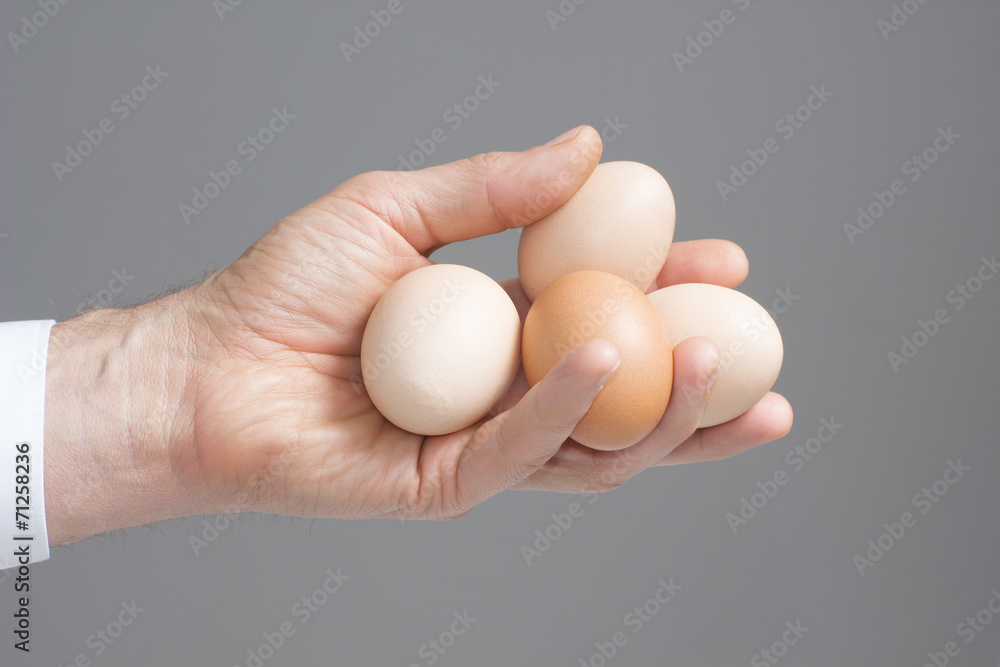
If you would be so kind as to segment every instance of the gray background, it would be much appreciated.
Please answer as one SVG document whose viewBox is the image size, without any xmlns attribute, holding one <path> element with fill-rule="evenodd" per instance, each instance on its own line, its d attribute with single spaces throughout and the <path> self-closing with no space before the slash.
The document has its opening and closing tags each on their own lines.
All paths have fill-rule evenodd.
<svg viewBox="0 0 1000 667">
<path fill-rule="evenodd" d="M 247 665 L 247 651 L 287 620 L 298 630 L 265 664 L 425 665 L 419 650 L 466 608 L 477 620 L 436 664 L 600 665 L 595 646 L 622 629 L 629 639 L 610 662 L 615 665 L 748 665 L 796 619 L 809 629 L 779 665 L 921 665 L 952 640 L 962 649 L 951 665 L 993 667 L 1000 658 L 1000 617 L 967 644 L 956 628 L 1000 590 L 1000 451 L 997 430 L 1000 279 L 989 283 L 958 313 L 945 297 L 1000 249 L 997 209 L 1000 2 L 928 2 L 885 40 L 876 23 L 892 16 L 891 2 L 774 1 L 646 2 L 590 0 L 552 30 L 546 15 L 558 2 L 410 2 L 350 64 L 338 46 L 388 2 L 244 2 L 221 20 L 210 1 L 191 2 L 72 2 L 15 53 L 7 37 L 2 47 L 0 282 L 3 320 L 70 317 L 86 299 L 106 300 L 115 269 L 134 276 L 116 298 L 135 301 L 229 263 L 274 222 L 358 172 L 396 168 L 398 157 L 439 126 L 449 135 L 428 162 L 439 164 L 483 151 L 528 148 L 582 122 L 604 128 L 607 117 L 629 126 L 605 148 L 605 158 L 644 161 L 664 173 L 677 197 L 677 239 L 723 237 L 743 244 L 753 269 L 742 290 L 768 306 L 784 288 L 800 298 L 778 320 L 787 350 L 777 387 L 794 405 L 797 423 L 788 437 L 726 461 L 650 470 L 624 487 L 596 499 L 530 568 L 520 552 L 578 497 L 540 493 L 503 493 L 454 523 L 356 521 L 207 517 L 225 528 L 197 557 L 188 538 L 205 530 L 201 517 L 80 542 L 33 569 L 34 649 L 28 661 L 13 651 L 4 613 L 2 664 L 68 665 L 80 652 L 100 665 Z M 177 209 L 237 152 L 238 145 L 285 105 L 297 118 L 188 226 Z M 148 64 L 170 74 L 62 183 L 50 166 L 141 79 Z M 434 259 L 469 264 L 499 279 L 515 275 L 515 232 L 442 249 Z M 895 179 L 906 181 L 906 193 L 853 245 L 842 228 Z M 862 578 L 851 559 L 908 510 L 917 523 Z M 771 136 L 781 149 L 724 203 L 715 184 Z M 896 374 L 886 357 L 941 307 L 953 318 Z M 351 578 L 305 625 L 291 614 L 292 605 L 338 567 Z M 791 479 L 736 535 L 725 518 L 780 469 Z M 949 125 L 961 136 L 916 183 L 907 181 L 902 165 Z M 736 19 L 681 73 L 672 55 L 728 7 Z M 502 86 L 454 132 L 441 117 L 490 73 Z M 684 588 L 636 635 L 624 619 L 669 577 Z M 911 501 L 957 458 L 972 469 L 923 516 Z M 145 610 L 100 657 L 86 640 L 133 599 Z M 787 141 L 774 126 L 822 83 L 834 95 Z M 845 425 L 799 472 L 784 457 L 815 435 L 824 416 Z M 38 9 L 35 2 L 3 2 L 0 16 L 5 35 Z M 14 592 L 9 576 L 0 586 L 7 611 Z"/>
</svg>

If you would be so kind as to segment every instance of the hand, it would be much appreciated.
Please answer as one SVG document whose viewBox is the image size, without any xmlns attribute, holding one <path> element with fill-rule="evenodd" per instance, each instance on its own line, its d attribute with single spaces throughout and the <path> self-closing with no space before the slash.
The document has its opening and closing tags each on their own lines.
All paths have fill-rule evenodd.
<svg viewBox="0 0 1000 667">
<path fill-rule="evenodd" d="M 47 393 L 46 448 L 50 538 L 54 544 L 112 528 L 188 514 L 230 511 L 261 511 L 302 516 L 436 518 L 459 517 L 488 497 L 510 487 L 576 492 L 609 490 L 649 466 L 723 458 L 784 435 L 791 428 L 791 410 L 786 400 L 772 393 L 739 419 L 707 429 L 695 430 L 720 356 L 714 344 L 703 338 L 688 340 L 674 348 L 674 390 L 663 420 L 646 440 L 620 452 L 596 452 L 567 438 L 619 360 L 617 351 L 609 341 L 591 340 L 572 351 L 530 391 L 521 372 L 500 404 L 479 424 L 453 434 L 425 438 L 396 428 L 374 408 L 361 383 L 359 352 L 366 319 L 385 290 L 406 273 L 431 263 L 430 253 L 446 244 L 526 225 L 556 209 L 578 190 L 600 160 L 601 141 L 594 129 L 584 126 L 546 145 L 518 153 L 492 153 L 414 172 L 371 172 L 355 177 L 277 224 L 236 261 L 197 286 L 130 311 L 100 311 L 56 326 L 51 344 Z M 748 273 L 746 257 L 735 244 L 713 240 L 674 244 L 654 288 L 682 282 L 708 282 L 733 287 Z M 75 399 L 103 416 L 73 431 L 62 409 Z M 115 419 L 100 400 L 124 391 L 127 413 Z M 503 283 L 524 318 L 528 303 L 516 279 Z M 104 491 L 97 499 L 74 482 L 75 478 L 95 480 Z M 89 367 L 72 350 L 87 348 L 106 363 Z M 88 454 L 96 439 L 88 430 L 103 434 L 107 452 Z M 100 512 L 113 514 L 102 522 L 80 516 Z M 95 374 L 105 386 L 80 389 Z M 118 472 L 93 472 L 95 459 Z"/>
</svg>

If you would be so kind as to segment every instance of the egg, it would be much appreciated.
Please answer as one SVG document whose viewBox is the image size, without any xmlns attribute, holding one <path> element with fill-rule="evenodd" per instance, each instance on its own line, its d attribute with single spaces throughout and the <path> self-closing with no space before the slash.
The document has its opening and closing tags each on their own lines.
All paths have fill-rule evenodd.
<svg viewBox="0 0 1000 667">
<path fill-rule="evenodd" d="M 362 378 L 370 398 L 381 414 L 398 427 L 421 435 L 436 435 L 454 432 L 474 424 L 494 406 L 509 388 L 519 368 L 521 324 L 516 308 L 504 289 L 485 274 L 465 266 L 442 264 L 423 267 L 404 275 L 386 291 L 373 309 L 364 332 L 361 349 Z"/>
<path fill-rule="evenodd" d="M 532 302 L 553 281 L 563 275 L 580 270 L 599 270 L 626 279 L 644 293 L 662 268 L 672 242 L 675 224 L 675 203 L 670 187 L 661 175 L 651 167 L 636 162 L 620 161 L 599 164 L 583 186 L 565 203 L 546 217 L 524 228 L 521 233 L 518 250 L 518 272 L 524 291 Z"/>
<path fill-rule="evenodd" d="M 751 298 L 735 290 L 708 284 L 679 284 L 651 292 L 648 297 L 659 313 L 671 339 L 675 345 L 692 336 L 705 336 L 717 344 L 722 356 L 721 366 L 708 398 L 708 402 L 699 426 L 706 427 L 724 423 L 746 412 L 770 391 L 779 374 L 783 359 L 783 345 L 779 330 L 769 313 Z"/>
<path fill-rule="evenodd" d="M 522 341 L 523 368 L 529 385 L 535 385 L 571 349 L 592 338 L 606 338 L 616 345 L 621 357 L 621 364 L 597 395 L 589 410 L 570 436 L 585 446 L 600 450 L 617 450 L 633 445 L 650 433 L 662 417 L 670 397 L 672 382 L 672 352 L 666 328 L 653 305 L 640 289 L 623 278 L 604 272 L 587 270 L 570 273 L 555 280 L 534 301 L 525 319 Z"/>
</svg>

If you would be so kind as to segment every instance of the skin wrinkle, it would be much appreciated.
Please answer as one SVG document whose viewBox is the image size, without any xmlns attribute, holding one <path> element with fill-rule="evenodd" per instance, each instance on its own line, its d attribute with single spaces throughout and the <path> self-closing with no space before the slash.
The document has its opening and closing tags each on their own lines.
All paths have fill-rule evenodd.
<svg viewBox="0 0 1000 667">
<path fill-rule="evenodd" d="M 496 205 L 496 199 L 494 193 L 493 179 L 483 179 L 482 184 L 484 198 L 487 204 L 487 208 L 492 217 L 499 220 L 504 229 L 507 230 L 520 226 L 516 224 L 514 219 L 509 216 L 507 212 Z"/>
<path fill-rule="evenodd" d="M 195 363 L 202 355 L 198 353 L 194 326 L 181 326 L 179 330 L 187 332 L 186 340 L 188 353 L 185 358 L 189 362 L 185 364 L 184 378 L 181 384 L 181 397 L 190 397 L 186 400 L 182 398 L 178 405 L 175 417 L 179 420 L 182 407 L 192 416 L 190 427 L 185 429 L 183 434 L 179 435 L 175 443 L 171 443 L 168 453 L 168 458 L 171 462 L 171 468 L 178 479 L 182 479 L 181 473 L 183 453 L 183 447 L 181 443 L 185 440 L 184 435 L 188 436 L 191 442 L 194 442 L 194 417 L 197 400 L 198 377 L 196 373 Z M 205 486 L 205 478 L 200 465 L 195 465 L 194 469 L 198 473 L 196 482 L 200 486 Z M 183 311 L 188 314 L 188 321 L 193 322 L 197 319 L 193 316 L 197 311 L 196 307 L 188 306 Z M 164 400 L 168 400 L 168 393 L 165 388 Z M 174 330 L 178 327 L 179 323 L 175 321 Z M 173 316 L 177 319 L 181 316 L 178 313 Z M 164 360 L 165 366 L 170 361 Z"/>
<path fill-rule="evenodd" d="M 430 506 L 431 494 L 427 493 L 426 488 L 431 483 L 429 474 L 424 474 L 425 470 L 433 468 L 428 464 L 429 448 L 423 446 L 423 440 L 419 449 L 415 466 L 413 470 L 414 480 L 405 500 L 408 511 L 415 515 L 420 515 Z"/>
<path fill-rule="evenodd" d="M 685 444 L 691 447 L 699 452 L 698 459 L 714 460 L 718 460 L 726 457 L 720 457 L 713 453 L 705 451 L 705 445 L 704 434 L 702 430 L 698 430 L 688 438 Z"/>
<path fill-rule="evenodd" d="M 390 466 L 385 461 L 381 461 L 378 466 L 375 476 L 379 479 L 380 484 L 375 487 L 371 487 L 363 491 L 363 495 L 362 506 L 369 506 L 378 507 L 378 502 L 372 502 L 376 500 L 373 496 L 373 488 L 377 488 L 383 485 L 392 485 L 394 488 L 398 483 L 395 477 L 392 473 Z M 372 458 L 370 455 L 369 459 L 371 462 Z"/>
<path fill-rule="evenodd" d="M 439 466 L 439 475 L 443 490 L 438 502 L 434 504 L 435 510 L 434 519 L 447 519 L 454 518 L 469 511 L 474 507 L 476 498 L 474 494 L 470 500 L 467 493 L 464 498 L 462 493 L 463 485 L 458 472 L 462 464 L 462 458 L 461 454 L 464 447 L 449 447 L 444 465 Z M 507 488 L 508 483 L 500 488 Z"/>
<path fill-rule="evenodd" d="M 419 192 L 414 195 L 412 186 L 404 185 L 405 179 L 391 180 L 390 187 L 395 187 L 399 192 L 389 193 L 388 197 L 396 212 L 395 216 L 390 212 L 379 214 L 377 206 L 368 208 L 378 215 L 387 226 L 397 231 L 401 228 L 406 230 L 407 235 L 411 234 L 414 227 L 419 228 L 420 235 L 403 242 L 425 256 L 430 255 L 430 248 L 441 247 L 442 243 L 436 237 L 427 221 L 440 219 L 434 207 L 434 202 L 444 202 L 448 192 L 446 188 L 437 188 L 436 197 L 427 199 Z M 368 207 L 368 199 L 364 203 Z M 422 253 L 420 248 L 426 248 Z"/>
<path fill-rule="evenodd" d="M 409 172 L 369 172 L 347 182 L 342 187 L 347 193 L 338 197 L 353 207 L 359 207 L 378 221 L 381 228 L 386 231 L 390 229 L 397 235 L 403 246 L 423 246 L 426 242 L 414 244 L 412 238 L 408 243 L 399 232 L 398 227 L 403 227 L 409 234 L 411 225 L 407 224 L 411 220 L 422 220 L 419 201 L 410 195 L 408 187 L 403 185 Z M 427 241 L 434 241 L 433 237 L 426 225 L 422 225 L 421 229 Z M 362 219 L 348 215 L 348 219 L 364 223 Z M 340 211 L 332 216 L 339 219 L 344 215 L 344 211 Z M 399 192 L 388 191 L 383 188 L 397 188 Z M 406 211 L 407 206 L 412 210 Z M 377 179 L 377 183 L 370 182 Z"/>
<path fill-rule="evenodd" d="M 371 235 L 365 234 L 351 225 L 337 225 L 338 229 L 320 230 L 324 237 L 343 241 L 350 248 L 356 248 L 359 253 L 359 258 L 341 250 L 337 255 L 359 271 L 350 274 L 333 273 L 333 269 L 322 268 L 328 271 L 335 282 L 348 282 L 357 288 L 356 292 L 364 293 L 368 289 L 358 281 L 363 278 L 379 277 L 387 289 L 402 273 L 394 266 L 394 275 L 389 275 L 384 271 L 373 272 L 374 264 L 381 264 L 391 260 L 395 266 L 396 255 L 386 257 L 374 249 L 363 246 L 358 240 L 371 241 Z M 358 304 L 343 297 L 340 302 L 344 309 L 350 311 Z M 385 234 L 389 231 L 381 223 L 378 228 L 380 234 Z M 336 258 L 330 258 L 330 264 L 336 264 Z M 360 351 L 360 339 L 358 335 L 357 346 Z M 311 241 L 303 237 L 303 242 L 307 243 Z M 349 336 L 346 331 L 344 338 L 354 338 Z M 357 233 L 350 236 L 352 231 Z"/>
<path fill-rule="evenodd" d="M 451 446 L 446 449 L 444 454 L 440 454 L 435 458 L 438 465 L 434 466 L 436 483 L 441 489 L 438 502 L 429 503 L 433 509 L 432 518 L 446 517 L 445 507 L 453 507 L 456 512 L 471 508 L 472 504 L 463 499 L 462 488 L 458 472 L 462 464 L 462 452 L 464 447 Z M 447 498 L 452 498 L 449 503 Z"/>
<path fill-rule="evenodd" d="M 293 231 L 294 236 L 299 240 L 301 245 L 308 247 L 317 245 L 317 241 L 324 241 L 323 249 L 316 254 L 322 254 L 325 259 L 333 260 L 328 251 L 330 247 L 337 247 L 335 243 L 327 246 L 325 242 L 331 238 L 336 239 L 342 239 L 360 250 L 364 256 L 375 258 L 382 257 L 385 250 L 384 245 L 375 242 L 371 233 L 374 229 L 366 231 L 360 229 L 349 221 L 345 221 L 341 218 L 333 217 L 323 210 L 314 208 L 313 211 L 318 211 L 326 224 L 322 226 L 312 225 L 312 220 L 308 215 L 303 218 L 311 223 L 305 227 L 321 238 L 316 239 L 308 237 L 304 231 Z M 343 250 L 338 247 L 336 256 L 346 256 Z M 379 224 L 377 228 L 380 234 L 385 230 L 384 224 Z M 368 223 L 358 220 L 356 224 L 371 227 Z"/>
<path fill-rule="evenodd" d="M 371 256 L 392 262 L 391 274 L 381 270 L 377 276 L 373 274 L 370 267 L 362 265 L 370 274 L 381 279 L 386 290 L 401 276 L 417 267 L 401 265 L 401 262 L 411 265 L 416 256 L 402 254 L 395 251 L 396 247 L 413 249 L 400 234 L 392 223 L 393 217 L 390 212 L 382 212 L 376 207 L 368 205 L 368 198 L 359 192 L 358 199 L 342 196 L 336 197 L 354 207 L 360 207 L 367 216 L 348 216 L 348 226 L 357 231 L 364 240 L 373 244 L 376 248 L 369 252 Z M 408 214 L 403 211 L 402 198 L 393 200 L 397 208 L 397 217 L 401 220 L 406 219 Z M 378 251 L 378 250 L 388 250 L 390 256 L 384 257 Z M 315 209 L 328 216 L 333 214 L 325 209 Z M 374 217 L 378 224 L 371 224 L 369 216 Z M 379 243 L 374 243 L 377 232 Z M 431 251 L 429 251 L 423 256 L 427 257 Z M 409 215 L 420 214 L 416 212 Z"/>
<path fill-rule="evenodd" d="M 450 193 L 448 188 L 443 186 L 437 189 L 442 194 L 432 197 L 426 197 L 424 192 L 406 192 L 404 201 L 414 210 L 399 222 L 406 227 L 420 226 L 429 241 L 419 245 L 428 245 L 435 244 L 439 247 L 450 242 L 434 232 L 434 227 L 438 227 L 440 231 L 448 230 L 457 222 L 462 225 L 466 220 L 478 216 L 466 209 L 462 203 L 448 198 Z M 490 195 L 488 185 L 484 183 L 486 198 Z"/>
<path fill-rule="evenodd" d="M 407 471 L 407 475 L 399 475 L 392 496 L 395 500 L 395 510 L 390 512 L 390 516 L 398 516 L 402 518 L 409 518 L 417 515 L 413 510 L 414 499 L 419 492 L 420 478 L 419 470 L 424 454 L 423 447 L 421 447 L 417 458 L 416 466 Z"/>
</svg>

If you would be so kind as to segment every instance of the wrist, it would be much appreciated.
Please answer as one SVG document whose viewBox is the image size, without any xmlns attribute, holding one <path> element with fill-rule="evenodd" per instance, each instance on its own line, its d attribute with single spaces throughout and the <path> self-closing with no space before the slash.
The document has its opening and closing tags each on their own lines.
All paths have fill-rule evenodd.
<svg viewBox="0 0 1000 667">
<path fill-rule="evenodd" d="M 195 358 L 187 292 L 181 292 L 132 309 L 95 311 L 55 325 L 51 333 L 47 360 L 44 439 L 46 515 L 50 543 L 55 546 L 115 529 L 203 512 L 208 501 L 199 477 L 192 439 L 194 403 Z"/>
</svg>

